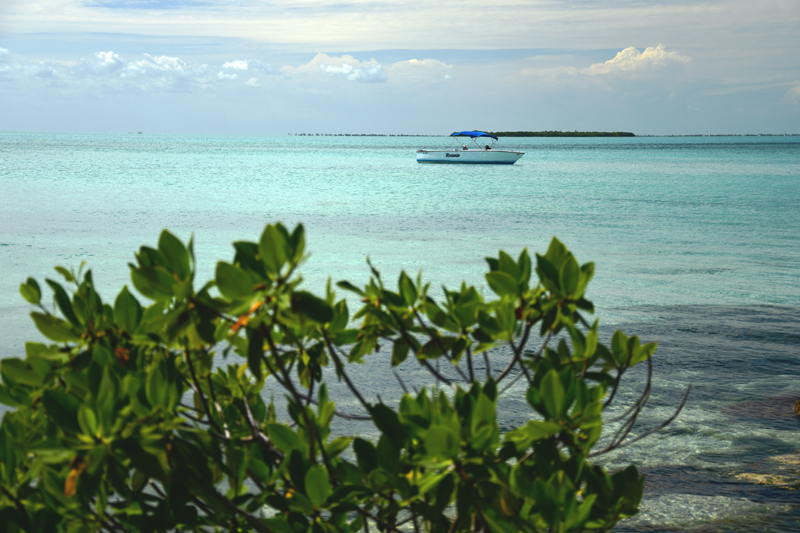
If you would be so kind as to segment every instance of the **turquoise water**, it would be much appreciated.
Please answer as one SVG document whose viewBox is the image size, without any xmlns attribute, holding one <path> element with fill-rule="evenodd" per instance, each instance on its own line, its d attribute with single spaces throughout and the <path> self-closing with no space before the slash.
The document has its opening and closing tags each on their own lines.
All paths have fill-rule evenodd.
<svg viewBox="0 0 800 533">
<path fill-rule="evenodd" d="M 0 133 L 0 264 L 4 273 L 0 287 L 0 357 L 20 355 L 25 341 L 38 338 L 16 287 L 28 276 L 52 276 L 52 265 L 76 266 L 87 260 L 107 300 L 128 280 L 127 263 L 140 244 L 154 244 L 165 226 L 185 240 L 194 232 L 201 279 L 211 277 L 215 260 L 232 258 L 231 240 L 257 238 L 266 222 L 305 223 L 312 257 L 302 270 L 309 286 L 320 291 L 328 275 L 358 283 L 367 280 L 366 255 L 391 279 L 403 268 L 452 287 L 463 279 L 481 286 L 485 257 L 503 249 L 515 254 L 523 247 L 542 252 L 555 234 L 583 261 L 595 261 L 597 274 L 590 290 L 607 337 L 617 328 L 660 342 L 655 361 L 655 388 L 648 413 L 641 419 L 641 431 L 671 414 L 687 384 L 695 385 L 686 409 L 669 429 L 603 459 L 610 467 L 636 462 L 649 477 L 643 512 L 621 530 L 800 530 L 800 492 L 757 482 L 760 476 L 780 476 L 800 483 L 800 420 L 790 409 L 800 394 L 800 138 L 791 137 L 568 139 L 501 139 L 501 147 L 527 152 L 515 166 L 421 166 L 414 161 L 415 148 L 451 147 L 448 138 L 368 137 L 216 137 Z M 378 357 L 363 367 L 359 380 L 367 390 L 389 398 L 398 393 L 396 383 L 386 379 Z M 504 408 L 513 420 L 517 398 L 511 389 Z M 633 376 L 634 390 L 642 377 Z"/>
</svg>

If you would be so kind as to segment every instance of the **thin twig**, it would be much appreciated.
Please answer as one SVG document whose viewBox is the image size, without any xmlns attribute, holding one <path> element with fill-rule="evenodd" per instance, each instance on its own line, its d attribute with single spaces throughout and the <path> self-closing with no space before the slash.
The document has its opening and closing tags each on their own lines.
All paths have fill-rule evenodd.
<svg viewBox="0 0 800 533">
<path fill-rule="evenodd" d="M 451 363 L 457 372 L 465 382 L 471 383 L 473 380 L 468 379 L 468 378 L 456 363 L 454 363 L 451 357 L 444 348 L 439 337 L 432 334 L 431 331 L 425 323 L 418 311 L 415 308 L 413 311 L 415 316 L 427 335 L 436 343 L 443 356 Z M 394 316 L 396 320 L 398 320 L 394 312 L 390 311 Z M 397 324 L 400 324 L 399 319 Z"/>
<path fill-rule="evenodd" d="M 690 384 L 687 388 L 682 400 L 675 412 L 672 416 L 662 423 L 629 441 L 624 443 L 619 443 L 613 448 L 609 446 L 603 449 L 588 454 L 588 457 L 594 457 L 608 452 L 614 449 L 619 449 L 634 443 L 648 436 L 661 430 L 674 421 L 685 406 L 687 400 L 692 387 Z"/>
<path fill-rule="evenodd" d="M 621 378 L 624 373 L 627 369 L 633 355 L 632 351 L 623 365 L 623 366 L 618 369 L 618 373 L 614 385 L 614 389 L 608 400 L 603 404 L 603 411 L 610 405 L 614 398 L 617 392 Z"/>
<path fill-rule="evenodd" d="M 395 370 L 392 370 L 393 374 L 397 380 L 402 389 L 404 393 L 404 394 L 408 394 L 408 390 L 399 375 Z"/>
<path fill-rule="evenodd" d="M 219 433 L 222 433 L 222 429 L 217 425 L 211 414 L 206 396 L 203 393 L 196 375 L 190 355 L 190 351 L 187 346 L 185 349 L 185 353 L 192 380 L 196 388 L 196 392 L 200 398 L 202 404 L 204 408 L 206 416 L 208 417 L 210 425 Z M 226 430 L 226 435 L 229 435 Z"/>
<path fill-rule="evenodd" d="M 347 386 L 356 397 L 368 413 L 370 410 L 370 406 L 352 382 L 347 374 L 335 348 L 332 344 L 325 330 L 321 329 L 322 336 L 336 367 L 337 372 L 344 380 Z"/>
</svg>

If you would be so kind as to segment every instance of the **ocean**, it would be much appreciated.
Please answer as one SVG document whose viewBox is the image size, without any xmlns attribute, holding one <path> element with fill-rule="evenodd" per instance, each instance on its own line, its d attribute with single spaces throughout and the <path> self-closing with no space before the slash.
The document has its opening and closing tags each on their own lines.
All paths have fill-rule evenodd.
<svg viewBox="0 0 800 533">
<path fill-rule="evenodd" d="M 564 241 L 580 262 L 595 261 L 597 271 L 587 296 L 595 303 L 605 342 L 616 328 L 660 344 L 654 357 L 654 391 L 635 433 L 645 431 L 674 412 L 687 385 L 693 386 L 686 408 L 670 427 L 601 459 L 610 469 L 634 463 L 648 476 L 641 514 L 619 525 L 618 531 L 800 531 L 800 491 L 789 488 L 800 483 L 800 419 L 791 409 L 800 391 L 800 137 L 501 138 L 498 147 L 527 152 L 514 166 L 422 165 L 415 162 L 416 148 L 450 148 L 454 142 L 446 137 L 295 136 L 269 137 L 0 133 L 0 357 L 21 356 L 26 341 L 39 339 L 17 287 L 28 277 L 54 277 L 53 265 L 78 267 L 85 260 L 107 302 L 130 280 L 127 264 L 141 244 L 154 245 L 164 227 L 185 240 L 194 234 L 200 281 L 211 279 L 216 261 L 232 259 L 232 240 L 256 240 L 268 222 L 304 223 L 311 257 L 302 270 L 308 289 L 321 292 L 328 277 L 362 283 L 368 279 L 367 255 L 388 280 L 420 270 L 433 285 L 454 287 L 463 280 L 486 288 L 484 259 L 502 249 L 516 256 L 522 248 L 543 253 L 553 235 Z M 358 380 L 369 394 L 396 398 L 397 384 L 385 375 L 386 355 L 383 351 L 359 369 Z M 512 423 L 519 397 L 512 388 L 503 401 Z M 642 387 L 642 373 L 633 373 L 625 400 Z M 408 379 L 423 379 L 413 368 L 406 368 Z"/>
</svg>

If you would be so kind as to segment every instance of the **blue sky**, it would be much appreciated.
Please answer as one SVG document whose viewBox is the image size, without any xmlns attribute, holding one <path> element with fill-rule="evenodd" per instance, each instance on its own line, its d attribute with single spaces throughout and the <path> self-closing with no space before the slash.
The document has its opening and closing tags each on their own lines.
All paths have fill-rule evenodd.
<svg viewBox="0 0 800 533">
<path fill-rule="evenodd" d="M 0 130 L 227 134 L 350 133 L 444 133 L 463 128 L 494 130 L 610 130 L 652 134 L 800 133 L 800 1 L 796 0 L 583 0 L 579 1 L 445 0 L 424 4 L 407 0 L 270 0 L 4 0 L 0 5 Z"/>
</svg>

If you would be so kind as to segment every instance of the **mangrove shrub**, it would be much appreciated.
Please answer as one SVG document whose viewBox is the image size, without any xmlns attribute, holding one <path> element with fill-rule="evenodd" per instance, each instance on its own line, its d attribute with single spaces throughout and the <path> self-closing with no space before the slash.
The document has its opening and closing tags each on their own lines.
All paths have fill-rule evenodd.
<svg viewBox="0 0 800 533">
<path fill-rule="evenodd" d="M 584 295 L 595 270 L 592 263 L 582 264 L 555 238 L 544 255 L 489 258 L 485 280 L 492 297 L 466 283 L 433 299 L 429 283 L 403 272 L 391 287 L 371 264 L 371 280 L 361 288 L 343 280 L 335 285 L 361 304 L 354 313 L 329 283 L 324 295 L 303 290 L 298 268 L 306 257 L 304 228 L 268 224 L 258 242 L 235 242 L 233 261 L 217 263 L 214 281 L 198 284 L 193 247 L 164 230 L 155 247 L 142 246 L 130 267 L 134 292 L 124 286 L 112 303 L 101 300 L 89 271 L 56 268 L 64 281 L 46 280 L 53 303 L 43 304 L 41 284 L 30 278 L 20 286 L 21 295 L 35 307 L 30 316 L 48 343 L 27 342 L 24 357 L 1 360 L 0 402 L 9 407 L 0 425 L 0 522 L 7 532 L 57 532 L 252 531 L 280 533 L 381 531 L 448 532 L 489 531 L 494 533 L 605 530 L 637 512 L 644 481 L 633 466 L 612 474 L 590 458 L 632 442 L 629 434 L 649 395 L 650 382 L 611 435 L 603 435 L 603 413 L 614 400 L 626 370 L 650 360 L 656 346 L 616 331 L 607 346 L 598 339 L 598 322 L 584 319 L 594 308 Z M 407 392 L 394 404 L 364 394 L 351 378 L 366 357 L 380 357 L 387 369 L 414 360 L 431 376 L 429 385 L 398 383 Z M 507 427 L 497 399 L 513 380 L 520 380 L 528 413 L 520 427 Z M 331 430 L 334 417 L 363 421 L 374 429 L 356 434 Z M 346 410 L 329 395 L 326 379 L 337 379 L 353 398 Z"/>
</svg>

